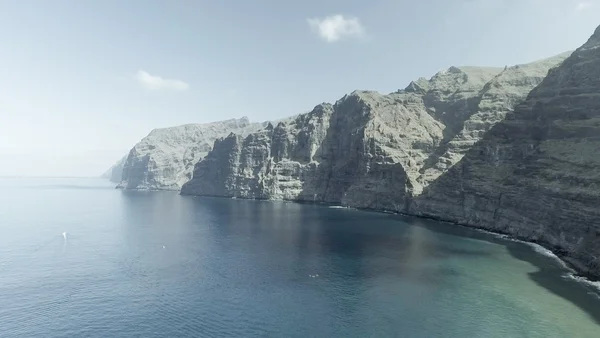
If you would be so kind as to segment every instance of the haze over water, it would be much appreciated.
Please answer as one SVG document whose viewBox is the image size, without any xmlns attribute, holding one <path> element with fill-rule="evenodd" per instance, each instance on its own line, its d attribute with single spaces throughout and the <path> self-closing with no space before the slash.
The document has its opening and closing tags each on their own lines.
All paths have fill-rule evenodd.
<svg viewBox="0 0 600 338">
<path fill-rule="evenodd" d="M 305 337 L 596 337 L 600 331 L 600 296 L 596 289 L 566 277 L 568 272 L 557 260 L 537 253 L 532 247 L 452 225 L 408 217 L 304 204 L 191 197 L 169 192 L 128 192 L 115 190 L 109 182 L 92 179 L 0 179 L 0 337 L 172 337 L 179 336 L 228 337 L 278 336 Z"/>
</svg>

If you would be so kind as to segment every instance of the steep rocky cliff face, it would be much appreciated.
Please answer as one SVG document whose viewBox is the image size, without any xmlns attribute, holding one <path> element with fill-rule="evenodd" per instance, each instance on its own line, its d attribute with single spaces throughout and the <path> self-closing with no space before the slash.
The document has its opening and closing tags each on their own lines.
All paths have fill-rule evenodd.
<svg viewBox="0 0 600 338">
<path fill-rule="evenodd" d="M 504 69 L 499 68 L 453 67 L 437 74 L 429 80 L 421 79 L 412 82 L 406 89 L 387 95 L 366 91 L 356 91 L 344 97 L 333 105 L 319 104 L 314 110 L 247 136 L 233 134 L 215 143 L 214 150 L 196 166 L 193 180 L 183 187 L 182 193 L 251 198 L 317 201 L 380 209 L 405 210 L 412 196 L 421 193 L 424 187 L 461 159 L 468 149 L 498 122 L 542 80 L 550 68 L 561 62 L 569 54 L 564 54 L 549 59 Z"/>
<path fill-rule="evenodd" d="M 530 91 L 542 81 L 547 74 L 549 69 L 557 65 L 572 53 L 568 52 L 547 59 L 523 65 L 518 65 L 506 68 L 490 81 L 486 83 L 476 97 L 472 99 L 470 104 L 475 107 L 462 119 L 452 118 L 449 124 L 453 123 L 457 126 L 452 128 L 451 137 L 435 151 L 430 161 L 424 169 L 421 182 L 425 185 L 438 177 L 450 167 L 457 163 L 472 146 L 494 125 L 505 118 L 507 113 L 511 111 L 516 105 L 524 100 Z"/>
<path fill-rule="evenodd" d="M 422 195 L 415 197 L 407 211 L 414 214 L 440 218 L 511 234 L 518 237 L 539 242 L 557 251 L 581 270 L 600 277 L 600 26 L 586 44 L 577 50 L 557 68 L 551 71 L 541 84 L 530 93 L 526 101 L 521 104 L 500 123 L 496 125 L 476 144 L 471 148 L 463 159 L 427 188 Z"/>
<path fill-rule="evenodd" d="M 127 156 L 125 156 L 107 170 L 101 177 L 109 180 L 114 183 L 120 183 L 122 179 L 122 176 L 123 168 L 127 158 Z"/>
<path fill-rule="evenodd" d="M 197 193 L 205 195 L 268 199 L 303 199 L 313 193 L 307 191 L 308 186 L 304 182 L 314 180 L 315 170 L 321 157 L 321 145 L 326 135 L 333 109 L 330 104 L 320 104 L 310 112 L 279 123 L 274 127 L 270 122 L 262 131 L 245 136 L 232 133 L 227 137 L 216 141 L 213 149 L 195 168 L 195 179 L 184 185 L 183 193 Z"/>
<path fill-rule="evenodd" d="M 362 208 L 390 210 L 441 219 L 508 233 L 520 238 L 537 241 L 555 249 L 583 270 L 600 276 L 600 41 L 599 31 L 586 44 L 575 52 L 524 65 L 503 68 L 452 67 L 428 80 L 421 78 L 403 90 L 387 95 L 364 91 L 353 92 L 331 105 L 322 103 L 309 113 L 245 136 L 232 134 L 215 142 L 214 149 L 196 165 L 192 180 L 183 186 L 182 194 L 327 202 Z"/>
<path fill-rule="evenodd" d="M 250 123 L 246 117 L 240 119 L 236 119 L 204 124 L 191 124 L 154 130 L 131 149 L 123 165 L 122 176 L 118 188 L 130 189 L 167 190 L 178 190 L 191 178 L 194 165 L 210 151 L 216 139 L 227 135 L 232 132 L 244 135 L 261 129 L 265 125 L 260 123 Z"/>
</svg>

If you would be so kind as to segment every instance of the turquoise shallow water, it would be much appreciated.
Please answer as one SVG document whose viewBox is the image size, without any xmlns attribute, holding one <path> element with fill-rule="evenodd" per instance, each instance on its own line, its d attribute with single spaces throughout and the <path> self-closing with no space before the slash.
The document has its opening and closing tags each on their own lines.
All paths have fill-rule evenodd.
<svg viewBox="0 0 600 338">
<path fill-rule="evenodd" d="M 407 217 L 311 205 L 182 196 L 169 192 L 125 192 L 116 190 L 106 181 L 90 179 L 2 179 L 0 186 L 0 337 L 279 337 L 600 337 L 600 297 L 594 288 L 565 277 L 568 272 L 555 259 L 538 254 L 532 247 L 456 226 Z"/>
</svg>

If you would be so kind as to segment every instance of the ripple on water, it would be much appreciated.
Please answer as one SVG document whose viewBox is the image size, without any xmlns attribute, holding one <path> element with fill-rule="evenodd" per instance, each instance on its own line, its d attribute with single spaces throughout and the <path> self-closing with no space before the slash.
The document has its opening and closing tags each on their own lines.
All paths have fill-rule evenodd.
<svg viewBox="0 0 600 338">
<path fill-rule="evenodd" d="M 0 206 L 0 214 L 12 221 L 1 222 L 0 251 L 0 337 L 131 337 L 198 337 L 306 336 L 325 337 L 346 336 L 467 337 L 597 337 L 598 327 L 589 314 L 600 307 L 600 300 L 586 294 L 599 285 L 572 274 L 566 277 L 580 283 L 571 282 L 560 277 L 568 271 L 533 251 L 557 259 L 550 251 L 529 243 L 534 249 L 500 240 L 463 228 L 435 223 L 425 231 L 424 220 L 407 217 L 389 217 L 338 206 L 331 207 L 224 199 L 187 198 L 174 194 L 153 193 L 135 194 L 112 190 L 55 188 L 32 193 L 23 189 L 0 190 L 5 197 Z M 553 296 L 546 284 L 556 287 L 561 297 Z M 529 258 L 541 272 L 522 262 Z M 509 255 L 504 246 L 517 252 L 520 256 Z"/>
</svg>

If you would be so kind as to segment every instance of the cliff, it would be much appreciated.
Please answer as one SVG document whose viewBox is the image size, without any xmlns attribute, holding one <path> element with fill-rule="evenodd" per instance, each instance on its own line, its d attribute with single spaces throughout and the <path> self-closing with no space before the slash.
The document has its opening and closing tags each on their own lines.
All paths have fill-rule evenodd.
<svg viewBox="0 0 600 338">
<path fill-rule="evenodd" d="M 101 178 L 105 178 L 109 180 L 114 183 L 120 183 L 122 179 L 122 176 L 123 168 L 127 158 L 127 156 L 125 156 L 112 166 L 103 174 L 102 173 Z"/>
<path fill-rule="evenodd" d="M 307 114 L 303 114 L 286 121 L 279 122 L 275 127 L 271 122 L 262 130 L 245 137 L 232 133 L 226 138 L 217 140 L 212 151 L 195 166 L 194 179 L 183 186 L 183 193 L 219 196 L 268 199 L 299 199 L 301 194 L 308 194 L 304 181 L 311 180 L 321 155 L 321 144 L 326 136 L 333 107 L 328 104 L 321 104 Z"/>
<path fill-rule="evenodd" d="M 487 132 L 481 141 L 471 147 L 462 160 L 412 200 L 407 212 L 414 214 L 439 218 L 510 234 L 523 239 L 538 242 L 558 253 L 581 271 L 600 277 L 600 26 L 590 40 L 577 50 L 557 68 L 552 70 L 539 86 L 532 90 L 527 99 L 502 121 Z"/>
<path fill-rule="evenodd" d="M 345 96 L 333 105 L 325 103 L 318 105 L 310 112 L 246 136 L 234 134 L 215 142 L 214 149 L 195 168 L 193 179 L 183 187 L 182 193 L 248 198 L 301 200 L 327 202 L 376 209 L 405 210 L 410 197 L 421 193 L 425 187 L 457 162 L 494 124 L 498 122 L 542 80 L 550 68 L 566 58 L 568 53 L 534 63 L 506 68 L 452 67 L 435 75 L 429 80 L 421 79 L 412 82 L 406 89 L 386 95 L 368 91 L 357 91 Z"/>
<path fill-rule="evenodd" d="M 445 220 L 502 232 L 549 246 L 583 270 L 598 277 L 600 250 L 600 202 L 598 185 L 600 181 L 600 146 L 598 139 L 600 123 L 600 51 L 598 32 L 578 51 L 527 64 L 502 68 L 453 67 L 426 80 L 422 78 L 412 82 L 404 89 L 387 95 L 366 91 L 355 91 L 332 104 L 320 104 L 311 112 L 245 136 L 233 134 L 216 141 L 213 150 L 195 166 L 193 179 L 182 187 L 182 194 L 324 202 L 362 208 L 393 211 Z"/>
<path fill-rule="evenodd" d="M 117 187 L 125 189 L 154 190 L 178 190 L 191 178 L 194 165 L 210 151 L 214 142 L 217 138 L 227 136 L 231 131 L 243 135 L 261 129 L 265 125 L 260 123 L 250 123 L 247 117 L 235 119 L 204 124 L 189 124 L 180 126 L 158 129 L 152 131 L 131 149 L 123 165 L 121 180 Z"/>
</svg>

